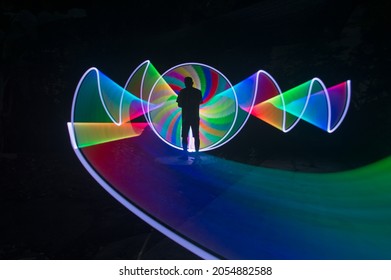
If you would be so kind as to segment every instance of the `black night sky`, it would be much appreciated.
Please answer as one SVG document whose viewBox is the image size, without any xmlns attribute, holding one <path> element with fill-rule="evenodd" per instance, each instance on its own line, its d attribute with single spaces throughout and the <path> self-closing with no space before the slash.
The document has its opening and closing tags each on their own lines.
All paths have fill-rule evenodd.
<svg viewBox="0 0 391 280">
<path fill-rule="evenodd" d="M 70 145 L 66 124 L 70 119 L 71 102 L 79 79 L 88 68 L 95 66 L 120 85 L 124 85 L 131 72 L 142 62 L 148 58 L 161 73 L 177 64 L 191 61 L 205 63 L 219 69 L 235 84 L 262 69 L 271 73 L 283 91 L 318 76 L 329 86 L 350 79 L 352 83 L 352 101 L 345 121 L 335 133 L 328 134 L 302 121 L 291 133 L 285 134 L 258 120 L 252 119 L 234 141 L 213 153 L 220 156 L 256 165 L 277 168 L 284 168 L 300 170 L 302 164 L 313 165 L 319 162 L 326 162 L 325 169 L 318 172 L 350 169 L 376 161 L 391 154 L 391 95 L 389 87 L 390 43 L 390 5 L 388 1 L 318 0 L 275 0 L 157 1 L 147 0 L 125 1 L 20 1 L 2 0 L 0 23 L 1 60 L 0 65 L 0 218 L 3 224 L 0 235 L 0 259 L 197 259 L 193 255 L 152 229 L 109 196 L 90 176 L 78 161 Z"/>
</svg>

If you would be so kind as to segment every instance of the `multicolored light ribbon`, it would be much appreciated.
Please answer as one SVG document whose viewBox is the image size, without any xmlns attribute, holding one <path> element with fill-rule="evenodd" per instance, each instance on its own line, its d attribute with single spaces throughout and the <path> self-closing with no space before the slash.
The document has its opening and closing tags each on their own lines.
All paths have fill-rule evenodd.
<svg viewBox="0 0 391 280">
<path fill-rule="evenodd" d="M 174 148 L 181 149 L 181 110 L 177 105 L 176 100 L 179 90 L 184 87 L 184 77 L 189 76 L 193 78 L 194 86 L 200 89 L 203 94 L 203 101 L 200 107 L 200 123 L 201 151 L 205 151 L 217 148 L 226 143 L 239 133 L 248 119 L 250 114 L 279 129 L 284 132 L 290 131 L 302 119 L 330 133 L 336 130 L 345 118 L 350 102 L 350 80 L 326 89 L 321 79 L 315 78 L 283 93 L 271 75 L 264 71 L 259 71 L 241 82 L 233 86 L 223 74 L 213 67 L 199 63 L 186 63 L 175 66 L 160 75 L 156 68 L 148 61 L 144 61 L 130 76 L 124 88 L 121 87 L 95 68 L 89 69 L 83 76 L 76 91 L 72 115 L 72 123 L 99 122 L 110 123 L 115 131 L 114 125 L 120 126 L 126 123 L 131 123 L 140 116 L 145 116 L 150 127 L 160 139 Z M 81 146 L 88 142 L 93 143 L 103 140 L 86 140 L 84 135 Z M 97 133 L 90 136 L 100 138 Z M 117 137 L 118 133 L 113 133 L 111 137 Z M 127 137 L 120 133 L 121 137 Z"/>
</svg>

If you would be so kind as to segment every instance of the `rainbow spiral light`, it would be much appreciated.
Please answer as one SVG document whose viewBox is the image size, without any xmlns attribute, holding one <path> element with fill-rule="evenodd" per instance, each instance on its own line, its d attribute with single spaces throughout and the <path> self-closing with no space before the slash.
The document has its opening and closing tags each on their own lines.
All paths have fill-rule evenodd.
<svg viewBox="0 0 391 280">
<path fill-rule="evenodd" d="M 140 218 L 178 243 L 203 258 L 244 259 L 391 259 L 391 157 L 357 169 L 332 173 L 306 173 L 264 168 L 239 163 L 203 153 L 204 163 L 197 165 L 184 165 L 166 164 L 158 159 L 175 157 L 171 146 L 179 149 L 180 114 L 175 103 L 176 93 L 183 85 L 181 81 L 184 76 L 190 75 L 204 94 L 204 102 L 201 107 L 202 146 L 204 150 L 217 148 L 236 136 L 250 117 L 254 116 L 287 133 L 302 119 L 328 132 L 332 132 L 339 127 L 346 114 L 350 99 L 350 81 L 326 89 L 321 81 L 316 78 L 282 93 L 274 79 L 266 72 L 260 71 L 234 86 L 216 69 L 199 63 L 180 64 L 161 74 L 147 60 L 133 72 L 123 88 L 95 68 L 89 69 L 82 77 L 76 89 L 72 110 L 71 121 L 68 125 L 71 142 L 78 159 L 99 184 L 111 195 Z"/>
</svg>

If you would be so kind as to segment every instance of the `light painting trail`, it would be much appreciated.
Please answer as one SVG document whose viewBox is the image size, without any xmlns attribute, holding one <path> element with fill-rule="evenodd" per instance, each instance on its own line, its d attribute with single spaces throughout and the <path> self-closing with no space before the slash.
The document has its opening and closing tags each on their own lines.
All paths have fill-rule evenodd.
<svg viewBox="0 0 391 280">
<path fill-rule="evenodd" d="M 195 63 L 179 64 L 160 74 L 150 62 L 146 61 L 134 71 L 123 88 L 95 68 L 88 69 L 76 88 L 71 117 L 68 127 L 73 148 L 79 160 L 100 185 L 128 209 L 155 228 L 202 258 L 245 259 L 391 259 L 391 251 L 391 157 L 358 169 L 336 173 L 312 174 L 257 167 L 203 154 L 204 163 L 197 165 L 168 164 L 175 149 L 181 150 L 180 137 L 181 117 L 175 101 L 185 76 L 191 76 L 204 95 L 201 110 L 201 150 L 205 152 L 222 146 L 238 135 L 250 117 L 255 117 L 284 132 L 290 132 L 301 119 L 331 134 L 338 128 L 346 116 L 350 101 L 351 83 L 347 81 L 327 88 L 318 77 L 283 92 L 271 75 L 262 70 L 234 85 L 218 70 L 205 64 Z"/>
</svg>

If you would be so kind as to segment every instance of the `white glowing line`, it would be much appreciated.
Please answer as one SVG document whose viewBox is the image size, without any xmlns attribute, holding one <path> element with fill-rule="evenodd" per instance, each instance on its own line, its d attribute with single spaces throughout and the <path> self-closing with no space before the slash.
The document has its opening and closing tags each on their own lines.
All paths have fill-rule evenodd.
<svg viewBox="0 0 391 280">
<path fill-rule="evenodd" d="M 267 72 L 263 70 L 259 70 L 257 73 L 256 82 L 255 94 L 254 101 L 254 103 L 257 95 L 258 84 L 259 80 L 259 74 L 262 73 L 266 75 L 272 81 L 274 85 L 277 89 L 281 99 L 282 107 L 283 110 L 281 111 L 283 112 L 282 117 L 282 123 L 281 127 L 283 132 L 287 132 L 284 130 L 286 123 L 286 110 L 284 96 L 281 91 L 280 87 L 272 75 L 271 75 Z M 251 109 L 249 112 L 251 113 L 254 107 L 254 104 L 251 108 Z M 248 119 L 247 117 L 246 121 L 247 123 L 247 119 Z"/>
<path fill-rule="evenodd" d="M 236 135 L 238 133 L 236 133 L 228 139 L 224 139 L 227 138 L 234 127 L 236 122 L 237 122 L 238 108 L 239 110 L 237 94 L 235 90 L 228 78 L 222 73 L 216 69 L 208 65 L 199 63 L 199 65 L 209 67 L 221 75 L 228 83 L 230 87 L 230 88 L 226 90 L 232 90 L 233 94 L 234 94 L 235 108 L 235 112 L 234 119 L 231 126 L 227 132 L 220 140 L 213 144 L 208 147 L 204 148 L 202 151 L 206 151 L 214 149 L 220 147 L 226 143 Z"/>
<path fill-rule="evenodd" d="M 318 78 L 313 78 L 310 83 L 307 93 L 305 104 L 300 114 L 296 119 L 294 123 L 287 129 L 286 128 L 286 123 L 284 123 L 283 130 L 283 132 L 288 132 L 292 130 L 302 118 L 302 117 L 306 110 L 311 94 L 312 88 L 314 83 L 317 82 L 320 84 L 323 89 L 324 92 L 326 93 L 326 88 L 322 81 Z M 328 112 L 330 112 L 330 102 L 327 94 L 326 94 L 326 98 L 328 106 Z M 286 113 L 286 111 L 285 104 L 284 106 L 283 104 L 284 112 L 284 117 Z"/>
<path fill-rule="evenodd" d="M 111 114 L 107 107 L 102 95 L 100 79 L 99 70 L 95 67 L 91 67 L 85 72 L 79 81 L 79 82 L 75 91 L 75 93 L 72 106 L 71 117 L 71 121 L 73 125 L 74 121 L 74 110 L 76 103 L 77 96 L 81 85 L 83 82 L 86 76 L 93 70 L 96 74 L 98 91 L 100 100 L 101 100 L 102 105 L 107 115 L 108 115 L 112 122 L 118 126 L 120 126 L 122 121 L 122 109 L 120 106 L 119 111 L 119 122 L 117 122 Z M 125 90 L 125 89 L 123 89 L 121 99 L 121 103 Z"/>
<path fill-rule="evenodd" d="M 140 64 L 131 74 L 128 79 L 125 85 L 125 87 L 126 89 L 128 85 L 133 77 L 141 67 L 147 64 L 147 66 L 146 66 L 141 79 L 140 88 L 140 99 L 141 107 L 143 111 L 144 116 L 148 117 L 147 114 L 147 113 L 144 107 L 143 100 L 143 94 L 144 82 L 146 74 L 148 70 L 149 65 L 151 64 L 149 60 L 146 60 Z M 147 117 L 147 121 L 150 126 L 151 126 L 150 121 Z"/>
<path fill-rule="evenodd" d="M 326 132 L 331 133 L 337 129 L 344 119 L 347 113 L 350 102 L 351 94 L 351 87 L 350 80 L 347 81 L 347 97 L 346 101 L 344 105 L 344 111 L 337 124 L 331 129 L 331 114 L 332 110 L 331 107 L 331 103 L 329 93 L 327 89 L 322 80 L 316 77 L 311 80 L 310 85 L 307 92 L 307 96 L 305 104 L 300 114 L 292 125 L 287 129 L 286 128 L 285 115 L 286 117 L 286 109 L 283 97 L 283 93 L 282 92 L 283 110 L 284 115 L 283 126 L 283 132 L 288 132 L 292 130 L 302 118 L 305 112 L 312 94 L 311 95 L 313 84 L 317 81 L 323 90 L 327 105 L 327 125 Z"/>
<path fill-rule="evenodd" d="M 333 128 L 328 131 L 330 133 L 334 132 L 340 125 L 345 118 L 350 104 L 351 96 L 351 82 L 349 79 L 346 84 L 347 88 L 347 97 L 343 114 L 342 115 L 338 122 Z"/>
<path fill-rule="evenodd" d="M 324 88 L 324 91 L 326 99 L 327 105 L 327 113 L 328 111 L 327 118 L 327 127 L 326 129 L 328 133 L 329 131 L 329 130 L 331 123 L 331 105 L 329 93 L 327 90 L 327 89 L 321 80 L 319 79 L 320 83 L 321 81 Z"/>
<path fill-rule="evenodd" d="M 229 140 L 230 140 L 238 134 L 247 122 L 254 107 L 256 99 L 258 94 L 258 90 L 259 78 L 260 74 L 264 74 L 270 80 L 271 80 L 274 85 L 277 89 L 280 96 L 283 108 L 283 113 L 282 128 L 284 128 L 286 123 L 286 110 L 284 98 L 280 88 L 278 84 L 272 76 L 267 72 L 263 70 L 258 70 L 256 74 L 254 91 L 253 98 L 250 108 L 247 112 L 249 112 L 248 113 L 243 123 L 239 129 L 237 131 Z"/>
<path fill-rule="evenodd" d="M 226 77 L 226 76 L 216 69 L 208 65 L 200 63 L 192 62 L 187 63 L 183 63 L 170 68 L 161 75 L 154 84 L 149 94 L 147 106 L 148 106 L 147 114 L 149 119 L 151 120 L 150 112 L 150 102 L 152 94 L 156 86 L 161 79 L 165 80 L 163 77 L 169 72 L 175 69 L 183 66 L 192 65 L 197 65 L 205 67 L 211 69 L 215 71 L 225 79 L 228 83 L 234 94 L 235 102 L 235 113 L 234 120 L 231 125 L 231 126 L 224 136 L 220 140 L 213 144 L 207 147 L 200 149 L 200 151 L 208 151 L 219 147 L 225 143 L 224 138 L 226 138 L 232 130 L 237 119 L 238 109 L 238 105 L 237 96 L 235 91 L 230 81 Z M 161 136 L 156 130 L 154 126 L 152 120 L 151 123 L 151 128 L 160 139 L 172 147 L 177 149 L 182 150 L 182 147 L 177 146 L 171 143 Z M 220 145 L 217 145 L 222 142 L 224 142 Z"/>
<path fill-rule="evenodd" d="M 254 107 L 256 99 L 258 94 L 258 90 L 259 78 L 260 74 L 264 74 L 266 77 L 272 81 L 274 85 L 277 89 L 281 99 L 283 108 L 283 113 L 282 128 L 284 128 L 286 123 L 286 110 L 284 98 L 280 88 L 278 84 L 272 76 L 267 72 L 263 70 L 258 70 L 256 74 L 254 91 L 253 98 L 250 109 L 247 111 L 248 113 L 243 123 L 239 129 L 237 131 L 229 140 L 230 140 L 239 133 L 246 123 L 247 122 Z"/>
<path fill-rule="evenodd" d="M 74 121 L 74 113 L 76 102 L 76 101 L 80 87 L 84 79 L 88 74 L 89 72 L 95 70 L 93 71 L 98 71 L 98 69 L 94 67 L 91 67 L 85 72 L 79 81 L 75 91 L 72 104 L 71 113 L 71 122 L 73 125 Z"/>
<path fill-rule="evenodd" d="M 281 99 L 283 107 L 283 115 L 282 124 L 283 132 L 285 132 L 284 129 L 286 125 L 286 107 L 284 98 L 281 90 L 278 84 L 274 78 L 267 72 L 263 70 L 260 70 L 257 72 L 258 74 L 256 78 L 257 78 L 257 85 L 256 89 L 255 96 L 257 95 L 258 84 L 259 74 L 261 73 L 265 74 L 268 78 L 272 80 L 273 83 L 277 89 Z M 252 107 L 250 112 L 252 111 L 253 107 Z"/>
<path fill-rule="evenodd" d="M 106 113 L 112 121 L 114 123 L 118 126 L 119 124 L 120 126 L 120 121 L 118 124 L 116 121 L 109 111 L 103 98 L 102 92 L 101 90 L 101 86 L 99 72 L 96 68 L 94 70 L 96 71 L 97 79 L 97 83 L 99 96 L 102 103 L 103 107 L 106 112 Z M 121 108 L 120 109 L 121 111 Z M 121 117 L 121 114 L 120 115 Z"/>
<path fill-rule="evenodd" d="M 99 96 L 102 103 L 102 105 L 106 113 L 109 117 L 113 123 L 119 126 L 122 124 L 122 106 L 125 93 L 126 92 L 127 92 L 126 88 L 131 79 L 136 72 L 145 64 L 147 64 L 147 66 L 144 72 L 143 77 L 141 83 L 141 87 L 140 92 L 142 95 L 143 84 L 147 69 L 148 69 L 150 62 L 149 60 L 146 60 L 137 67 L 132 73 L 128 79 L 125 86 L 122 90 L 120 100 L 118 122 L 115 120 L 107 106 L 105 101 L 104 100 L 101 88 L 101 82 L 99 70 L 95 67 L 92 67 L 87 70 L 84 74 L 80 80 L 75 92 L 75 94 L 72 107 L 72 118 L 74 114 L 74 108 L 76 100 L 77 93 L 82 83 L 85 78 L 91 71 L 95 71 L 97 79 L 97 84 Z M 144 106 L 142 102 L 142 96 L 140 96 L 140 100 L 142 109 L 145 115 L 145 111 Z M 115 83 L 114 80 L 113 83 Z"/>
<path fill-rule="evenodd" d="M 78 145 L 77 147 L 75 136 L 73 123 L 69 122 L 68 121 L 67 125 L 70 138 L 71 144 L 74 150 L 78 149 Z"/>
<path fill-rule="evenodd" d="M 168 71 L 174 68 L 174 67 L 165 72 L 161 75 L 159 77 L 155 82 L 154 85 L 153 85 L 148 97 L 147 107 L 147 111 L 146 115 L 149 120 L 149 122 L 148 122 L 153 132 L 164 142 L 173 148 L 181 150 L 182 148 L 171 143 L 161 136 L 156 130 L 151 118 L 150 113 L 150 100 L 153 92 L 157 84 Z"/>
</svg>

